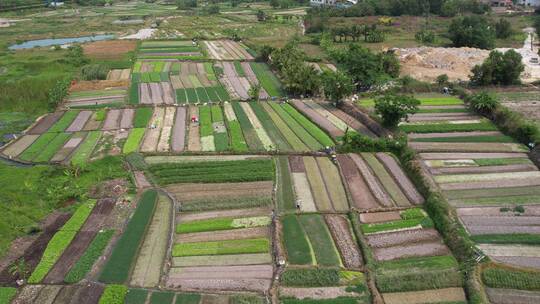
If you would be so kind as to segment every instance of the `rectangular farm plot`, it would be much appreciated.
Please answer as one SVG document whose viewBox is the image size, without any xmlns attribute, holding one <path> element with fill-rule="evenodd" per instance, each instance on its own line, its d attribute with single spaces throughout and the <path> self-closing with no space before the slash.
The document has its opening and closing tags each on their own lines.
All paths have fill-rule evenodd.
<svg viewBox="0 0 540 304">
<path fill-rule="evenodd" d="M 241 64 L 238 62 L 229 62 L 226 61 L 215 64 L 219 69 L 223 70 L 223 74 L 221 75 L 220 80 L 227 90 L 233 99 L 242 100 L 247 100 L 251 98 L 250 93 L 251 88 L 260 85 L 260 83 L 255 74 L 251 69 L 251 66 L 245 62 Z M 268 99 L 269 95 L 263 87 L 260 87 L 259 95 L 259 99 Z"/>
<path fill-rule="evenodd" d="M 343 155 L 337 155 L 338 162 L 354 207 L 361 210 L 383 208 L 390 208 L 396 206 L 409 206 L 413 203 L 421 203 L 423 200 L 419 194 L 408 180 L 400 167 L 390 159 L 383 157 L 384 163 L 372 153 L 362 153 L 362 155 L 353 154 Z"/>
<path fill-rule="evenodd" d="M 65 106 L 72 108 L 88 108 L 99 107 L 116 106 L 124 104 L 126 102 L 127 92 L 127 87 L 130 82 L 124 81 L 126 83 L 121 83 L 122 86 L 118 87 L 112 87 L 104 89 L 79 91 L 75 92 L 71 92 L 67 98 Z"/>
<path fill-rule="evenodd" d="M 168 59 L 191 60 L 200 60 L 205 58 L 199 46 L 191 41 L 168 40 L 170 41 L 162 40 L 164 41 L 146 41 L 142 43 L 138 51 L 137 59 Z M 139 71 L 140 67 L 136 67 L 133 72 Z"/>
<path fill-rule="evenodd" d="M 300 210 L 308 212 L 312 211 L 333 212 L 345 212 L 349 210 L 347 198 L 339 173 L 338 169 L 328 158 L 320 157 L 307 157 L 291 156 L 289 160 L 291 165 L 293 182 L 297 197 L 296 202 L 300 206 Z"/>
<path fill-rule="evenodd" d="M 181 104 L 192 103 L 221 102 L 229 100 L 229 96 L 218 81 L 214 71 L 210 63 L 190 62 L 179 62 L 179 74 L 171 76 L 171 83 L 177 97 L 177 103 Z"/>
<path fill-rule="evenodd" d="M 239 209 L 228 211 L 217 211 L 202 213 L 179 214 L 173 253 L 173 266 L 168 273 L 167 286 L 199 290 L 240 290 L 266 291 L 270 286 L 270 282 L 273 273 L 272 260 L 270 253 L 269 226 L 271 222 L 268 209 Z M 233 217 L 222 217 L 229 215 Z"/>
<path fill-rule="evenodd" d="M 243 45 L 237 42 L 230 40 L 218 40 L 214 41 L 203 41 L 206 48 L 210 58 L 216 60 L 253 60 L 254 58 L 252 55 L 248 53 Z"/>
<path fill-rule="evenodd" d="M 172 202 L 165 194 L 159 194 L 155 213 L 149 225 L 131 276 L 131 285 L 145 287 L 154 287 L 158 285 L 167 250 L 171 225 L 173 206 Z"/>
</svg>

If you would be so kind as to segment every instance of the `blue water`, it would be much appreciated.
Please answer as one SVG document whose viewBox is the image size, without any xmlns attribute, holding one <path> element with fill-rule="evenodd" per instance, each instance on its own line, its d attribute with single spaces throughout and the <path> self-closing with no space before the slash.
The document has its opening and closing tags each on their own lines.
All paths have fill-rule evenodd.
<svg viewBox="0 0 540 304">
<path fill-rule="evenodd" d="M 9 50 L 14 50 L 27 49 L 37 47 L 44 47 L 56 45 L 61 45 L 73 43 L 81 43 L 91 41 L 96 41 L 113 39 L 115 35 L 96 35 L 94 36 L 89 36 L 73 38 L 44 39 L 38 40 L 33 40 L 25 42 L 20 44 L 16 44 L 9 47 Z"/>
</svg>

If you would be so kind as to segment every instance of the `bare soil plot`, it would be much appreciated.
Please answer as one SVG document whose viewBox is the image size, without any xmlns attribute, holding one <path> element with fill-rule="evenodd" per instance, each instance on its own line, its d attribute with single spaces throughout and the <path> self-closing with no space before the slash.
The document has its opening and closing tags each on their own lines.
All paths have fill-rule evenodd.
<svg viewBox="0 0 540 304">
<path fill-rule="evenodd" d="M 415 141 L 409 143 L 409 146 L 419 152 L 449 152 L 453 151 L 460 152 L 466 151 L 473 152 L 486 152 L 490 151 L 497 152 L 523 152 L 527 151 L 527 148 L 521 144 L 507 143 L 450 143 L 438 142 L 434 143 L 428 142 L 413 142 Z"/>
<path fill-rule="evenodd" d="M 410 180 L 405 174 L 400 166 L 394 157 L 385 153 L 377 153 L 376 156 L 382 163 L 389 173 L 391 174 L 395 181 L 400 187 L 409 200 L 414 204 L 422 204 L 424 201 L 424 199 Z"/>
<path fill-rule="evenodd" d="M 69 90 L 73 93 L 74 92 L 99 91 L 102 91 L 120 89 L 124 89 L 128 88 L 130 84 L 127 78 L 124 80 L 101 80 L 83 81 L 79 81 L 72 85 Z M 107 97 L 106 92 L 102 92 L 99 96 Z M 71 98 L 70 96 L 69 100 L 79 100 L 84 98 Z M 113 96 L 118 94 L 111 93 L 109 96 Z"/>
<path fill-rule="evenodd" d="M 313 212 L 317 211 L 317 209 L 310 187 L 308 180 L 307 173 L 302 173 L 295 172 L 291 173 L 293 181 L 294 189 L 296 195 L 297 201 L 297 205 L 299 205 L 301 210 L 305 212 Z"/>
<path fill-rule="evenodd" d="M 102 130 L 107 131 L 119 129 L 120 119 L 122 114 L 122 110 L 118 109 L 112 109 L 107 112 L 107 113 Z"/>
<path fill-rule="evenodd" d="M 189 128 L 188 139 L 188 143 L 187 150 L 190 151 L 201 151 L 202 148 L 200 139 L 199 130 L 200 127 L 198 122 L 191 121 L 192 116 L 193 117 L 199 117 L 198 113 L 199 115 L 198 107 L 194 106 L 190 106 L 189 109 L 189 115 L 188 119 L 190 119 Z"/>
<path fill-rule="evenodd" d="M 53 304 L 55 299 L 62 288 L 64 286 L 58 285 L 50 285 L 43 287 L 39 293 L 39 294 L 35 300 L 36 303 L 45 304 Z"/>
<path fill-rule="evenodd" d="M 150 83 L 148 84 L 149 88 L 151 97 L 151 103 L 156 104 L 163 104 L 164 102 L 163 95 L 163 89 L 161 83 Z"/>
<path fill-rule="evenodd" d="M 42 233 L 28 246 L 21 252 L 19 257 L 13 259 L 15 260 L 24 259 L 29 272 L 32 272 L 39 262 L 46 247 L 49 242 L 54 235 L 65 223 L 70 218 L 70 214 L 64 213 L 56 212 L 47 217 L 46 221 L 41 225 Z M 20 276 L 14 275 L 9 271 L 9 266 L 0 272 L 0 284 L 7 286 L 17 286 L 16 283 Z"/>
<path fill-rule="evenodd" d="M 94 112 L 87 122 L 83 129 L 83 131 L 88 131 L 99 130 L 103 122 L 98 120 L 98 112 Z"/>
<path fill-rule="evenodd" d="M 150 129 L 147 129 L 141 147 L 141 152 L 151 152 L 156 151 L 160 136 L 161 132 L 161 129 L 163 125 L 163 121 L 165 113 L 165 109 L 160 107 L 156 107 L 150 122 Z"/>
<path fill-rule="evenodd" d="M 44 285 L 27 285 L 23 287 L 19 293 L 11 303 L 16 304 L 24 304 L 35 303 L 35 300 L 40 292 L 44 287 Z"/>
<path fill-rule="evenodd" d="M 413 229 L 411 230 L 406 230 L 386 233 L 372 234 L 366 236 L 367 242 L 371 247 L 376 248 L 380 248 L 393 246 L 397 246 L 403 244 L 417 243 L 426 242 L 430 242 L 440 240 L 440 237 L 437 231 L 433 229 Z"/>
<path fill-rule="evenodd" d="M 38 135 L 23 135 L 22 137 L 18 139 L 14 142 L 10 144 L 2 150 L 3 154 L 9 157 L 15 158 L 19 155 L 30 146 L 31 146 L 34 141 L 40 136 Z"/>
<path fill-rule="evenodd" d="M 374 174 L 372 170 L 360 156 L 356 154 L 349 154 L 349 156 L 355 164 L 358 169 L 362 175 L 364 179 L 369 186 L 369 188 L 380 204 L 385 207 L 390 207 L 394 205 L 394 203 L 392 199 L 385 190 L 383 186 L 379 182 Z"/>
<path fill-rule="evenodd" d="M 424 153 L 420 153 L 420 158 L 427 160 L 451 160 L 474 159 L 483 159 L 506 158 L 528 158 L 528 155 L 525 153 L 512 153 L 504 152 L 482 153 L 478 152 L 464 153 L 457 152 L 451 153 L 443 153 L 445 152 L 437 153 L 431 153 L 428 152 Z"/>
<path fill-rule="evenodd" d="M 135 182 L 137 188 L 142 189 L 151 187 L 151 185 L 146 178 L 143 171 L 134 171 L 133 174 L 134 174 Z"/>
<path fill-rule="evenodd" d="M 245 265 L 251 265 L 272 264 L 272 256 L 267 253 L 259 253 L 257 254 L 239 254 L 231 255 L 209 256 L 202 256 L 180 257 L 173 257 L 172 263 L 172 267 L 205 266 L 222 266 Z"/>
<path fill-rule="evenodd" d="M 514 214 L 510 212 L 502 212 L 500 207 L 472 207 L 470 208 L 457 208 L 457 212 L 459 216 L 514 216 Z M 526 206 L 521 216 L 540 216 L 540 206 Z"/>
<path fill-rule="evenodd" d="M 533 268 L 539 270 L 540 270 L 540 258 L 536 257 L 516 256 L 491 256 L 491 258 L 500 263 L 503 263 L 516 266 L 519 267 L 529 268 Z"/>
<path fill-rule="evenodd" d="M 271 157 L 267 155 L 183 155 L 181 156 L 149 156 L 145 157 L 145 161 L 149 164 L 172 163 L 200 162 L 223 161 L 253 160 L 262 159 L 268 159 Z"/>
<path fill-rule="evenodd" d="M 170 139 L 172 131 L 172 127 L 174 124 L 176 107 L 166 107 L 165 110 L 165 114 L 163 122 L 163 128 L 162 128 L 159 141 L 157 145 L 157 152 L 166 152 L 170 150 Z"/>
<path fill-rule="evenodd" d="M 166 186 L 166 190 L 173 195 L 180 201 L 204 201 L 205 199 L 228 198 L 266 196 L 272 195 L 273 187 L 273 181 L 263 181 L 261 182 L 233 183 L 194 184 L 173 184 Z"/>
<path fill-rule="evenodd" d="M 161 272 L 168 247 L 168 243 L 170 234 L 173 205 L 172 201 L 165 194 L 160 194 L 154 215 L 149 226 L 144 240 L 140 249 L 139 253 L 131 278 L 131 284 L 136 286 L 147 287 L 153 287 L 157 286 L 160 280 Z"/>
<path fill-rule="evenodd" d="M 214 218 L 233 217 L 247 217 L 263 215 L 269 215 L 270 211 L 268 208 L 253 208 L 249 209 L 237 209 L 217 211 L 213 211 L 190 213 L 181 213 L 176 221 L 190 221 L 210 219 Z"/>
<path fill-rule="evenodd" d="M 271 283 L 271 279 L 185 279 L 169 278 L 167 281 L 166 286 L 170 288 L 179 288 L 188 291 L 219 291 L 223 290 L 230 291 L 249 291 L 266 292 L 270 289 Z"/>
<path fill-rule="evenodd" d="M 345 134 L 344 131 L 338 128 L 331 122 L 325 117 L 309 106 L 304 102 L 300 100 L 293 100 L 292 102 L 297 109 L 312 120 L 312 121 L 323 129 L 334 138 L 342 136 Z"/>
<path fill-rule="evenodd" d="M 485 253 L 490 256 L 505 257 L 521 257 L 540 258 L 540 251 L 537 246 L 525 245 L 510 245 L 488 244 L 479 244 L 478 247 Z"/>
<path fill-rule="evenodd" d="M 363 263 L 362 256 L 357 245 L 356 241 L 353 236 L 349 224 L 348 220 L 344 217 L 339 215 L 326 215 L 325 219 L 334 240 L 341 255 L 346 268 L 360 268 Z"/>
<path fill-rule="evenodd" d="M 215 41 L 203 41 L 208 51 L 210 59 L 221 60 L 252 60 L 254 59 L 241 45 L 236 42 L 229 40 L 219 40 Z"/>
<path fill-rule="evenodd" d="M 175 238 L 175 243 L 181 243 L 211 241 L 233 240 L 238 239 L 249 239 L 261 237 L 269 237 L 269 231 L 267 227 L 256 227 L 252 228 L 238 229 L 219 231 L 202 232 L 194 233 L 189 233 L 177 234 Z"/>
<path fill-rule="evenodd" d="M 494 304 L 533 304 L 540 303 L 540 292 L 536 291 L 531 291 L 508 289 L 502 289 L 486 288 L 486 292 L 491 303 Z"/>
<path fill-rule="evenodd" d="M 471 113 L 465 113 L 419 113 L 409 116 L 409 122 L 433 122 L 438 121 L 459 120 L 475 120 L 480 119 L 480 117 Z"/>
<path fill-rule="evenodd" d="M 458 302 L 467 302 L 466 297 L 463 288 L 445 288 L 443 289 L 438 289 L 406 292 L 386 293 L 383 294 L 383 298 L 386 304 L 413 304 L 432 303 L 445 302 L 449 303 Z"/>
<path fill-rule="evenodd" d="M 496 136 L 503 135 L 501 132 L 497 131 L 473 131 L 469 132 L 462 132 L 440 133 L 411 133 L 407 135 L 409 139 L 414 139 L 433 138 L 446 137 L 450 138 L 453 137 L 476 136 Z"/>
<path fill-rule="evenodd" d="M 60 291 L 55 300 L 55 304 L 71 304 L 71 301 L 83 286 L 79 285 L 65 285 Z"/>
<path fill-rule="evenodd" d="M 370 191 L 368 186 L 359 172 L 353 160 L 347 155 L 338 155 L 337 157 L 340 168 L 346 182 L 347 188 L 351 196 L 354 207 L 361 210 L 369 209 L 373 209 L 379 207 L 379 206 L 375 198 Z"/>
<path fill-rule="evenodd" d="M 63 116 L 64 112 L 55 112 L 46 115 L 40 118 L 35 124 L 26 134 L 35 135 L 44 133 L 53 125 Z"/>
<path fill-rule="evenodd" d="M 444 255 L 451 253 L 446 246 L 440 241 L 436 241 L 434 242 L 416 243 L 412 244 L 389 247 L 379 248 L 375 248 L 373 251 L 376 261 L 386 261 L 403 258 L 413 257 Z"/>
<path fill-rule="evenodd" d="M 174 122 L 174 126 L 172 130 L 171 148 L 173 152 L 180 152 L 184 151 L 186 134 L 186 107 L 178 107 L 176 113 L 175 121 Z"/>
<path fill-rule="evenodd" d="M 118 126 L 122 129 L 128 129 L 133 127 L 133 121 L 135 113 L 135 110 L 130 108 L 128 108 L 123 110 L 122 115 L 120 122 L 120 126 Z"/>
<path fill-rule="evenodd" d="M 77 132 L 82 130 L 86 123 L 93 113 L 92 111 L 80 111 L 76 118 L 74 119 L 72 123 L 66 130 L 66 132 Z"/>
<path fill-rule="evenodd" d="M 142 104 L 151 104 L 153 103 L 152 100 L 150 88 L 149 83 L 139 83 L 139 102 Z"/>
<path fill-rule="evenodd" d="M 226 81 L 223 82 L 229 92 L 233 92 L 233 96 L 234 95 L 238 96 L 240 100 L 246 100 L 250 98 L 248 91 L 249 91 L 250 87 L 248 80 L 244 77 L 239 76 L 236 72 L 233 62 L 220 62 L 219 65 L 223 70 L 222 79 L 226 77 Z"/>
<path fill-rule="evenodd" d="M 258 85 L 260 84 L 258 79 L 257 79 L 256 75 L 252 69 L 250 64 L 247 62 L 241 62 L 241 65 L 246 75 L 246 77 L 252 85 Z M 259 98 L 262 99 L 269 99 L 270 97 L 266 91 L 261 85 L 261 89 L 259 94 Z"/>
<path fill-rule="evenodd" d="M 361 223 L 375 223 L 391 221 L 397 220 L 401 220 L 400 212 L 396 211 L 388 211 L 386 212 L 362 213 L 359 215 Z"/>
<path fill-rule="evenodd" d="M 340 297 L 354 297 L 359 295 L 354 292 L 347 291 L 348 287 L 343 286 L 339 287 L 320 287 L 304 288 L 282 287 L 279 288 L 279 293 L 280 297 L 290 297 L 298 299 L 334 299 Z"/>
<path fill-rule="evenodd" d="M 203 267 L 193 267 L 173 268 L 169 273 L 169 279 L 199 279 L 203 280 L 236 279 L 242 280 L 243 279 L 271 279 L 273 274 L 273 269 L 271 265 L 248 265 L 244 266 L 225 266 Z"/>
<path fill-rule="evenodd" d="M 523 233 L 533 233 L 540 234 L 540 218 L 537 216 L 503 216 L 505 215 L 497 216 L 484 216 L 468 215 L 466 216 L 460 216 L 461 220 L 466 227 L 470 234 L 474 235 L 491 234 L 500 234 Z"/>
<path fill-rule="evenodd" d="M 99 41 L 83 44 L 83 48 L 85 55 L 93 58 L 106 59 L 121 59 L 127 52 L 134 51 L 137 46 L 137 41 L 131 40 L 109 40 L 107 41 Z"/>
<path fill-rule="evenodd" d="M 92 282 L 89 282 L 77 289 L 72 299 L 71 300 L 70 304 L 93 304 L 98 303 L 101 296 L 105 288 L 104 285 Z"/>
<path fill-rule="evenodd" d="M 109 71 L 107 78 L 107 80 L 129 80 L 131 72 L 131 69 L 113 69 Z"/>
<path fill-rule="evenodd" d="M 533 178 L 517 179 L 507 179 L 491 181 L 466 182 L 450 183 L 438 184 L 441 190 L 458 190 L 481 189 L 486 189 L 508 187 L 515 187 L 536 186 L 540 186 L 540 178 Z"/>
<path fill-rule="evenodd" d="M 499 173 L 510 172 L 533 171 L 538 171 L 538 168 L 533 164 L 517 164 L 513 165 L 490 166 L 468 167 L 452 167 L 434 168 L 430 168 L 430 172 L 434 175 L 454 174 L 481 173 Z"/>
</svg>

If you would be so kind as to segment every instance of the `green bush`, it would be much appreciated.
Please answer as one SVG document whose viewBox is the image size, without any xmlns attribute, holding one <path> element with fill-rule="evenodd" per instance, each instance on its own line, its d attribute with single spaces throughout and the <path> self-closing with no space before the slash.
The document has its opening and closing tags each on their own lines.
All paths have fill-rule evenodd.
<svg viewBox="0 0 540 304">
<path fill-rule="evenodd" d="M 375 113 L 381 116 L 383 124 L 388 127 L 396 127 L 401 120 L 403 119 L 407 120 L 408 115 L 416 113 L 420 104 L 420 101 L 410 96 L 400 95 L 388 94 L 384 96 L 375 99 Z"/>
<path fill-rule="evenodd" d="M 91 64 L 89 65 L 83 66 L 81 70 L 81 78 L 84 80 L 103 80 L 107 79 L 107 74 L 108 76 L 109 69 L 107 66 L 100 64 Z"/>
<path fill-rule="evenodd" d="M 113 230 L 106 230 L 97 234 L 94 239 L 90 244 L 81 257 L 71 269 L 64 279 L 65 283 L 74 283 L 78 282 L 84 278 L 91 269 L 97 259 L 102 255 L 103 251 L 107 246 L 115 231 Z"/>
<path fill-rule="evenodd" d="M 283 286 L 297 287 L 320 287 L 339 286 L 340 280 L 339 270 L 332 268 L 289 268 L 282 274 L 281 279 Z"/>
<path fill-rule="evenodd" d="M 124 283 L 128 278 L 131 267 L 136 259 L 140 244 L 143 240 L 146 229 L 152 217 L 156 205 L 157 193 L 155 190 L 148 190 L 141 196 L 134 214 L 130 220 L 124 232 L 114 248 L 111 255 L 104 268 L 99 278 L 100 282 L 111 283 Z"/>
<path fill-rule="evenodd" d="M 105 289 L 99 300 L 99 304 L 124 304 L 124 302 L 128 289 L 126 286 L 120 285 L 108 285 Z"/>
</svg>

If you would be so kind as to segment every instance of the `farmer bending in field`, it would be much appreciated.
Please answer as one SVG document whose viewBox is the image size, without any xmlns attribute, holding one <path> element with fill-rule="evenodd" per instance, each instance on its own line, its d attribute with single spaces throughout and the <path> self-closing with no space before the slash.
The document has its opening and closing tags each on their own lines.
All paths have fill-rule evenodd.
<svg viewBox="0 0 540 304">
<path fill-rule="evenodd" d="M 198 123 L 199 121 L 197 117 L 198 116 L 192 116 L 191 121 L 193 123 Z"/>
</svg>

